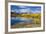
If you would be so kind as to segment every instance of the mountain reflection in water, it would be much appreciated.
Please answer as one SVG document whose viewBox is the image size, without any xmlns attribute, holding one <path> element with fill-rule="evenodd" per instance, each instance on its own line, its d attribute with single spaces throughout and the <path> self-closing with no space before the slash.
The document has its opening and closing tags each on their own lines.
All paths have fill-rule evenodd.
<svg viewBox="0 0 46 34">
<path fill-rule="evenodd" d="M 26 23 L 32 23 L 32 19 L 30 18 L 18 17 L 11 17 L 11 25 L 17 24 L 17 23 L 21 24 Z"/>
</svg>

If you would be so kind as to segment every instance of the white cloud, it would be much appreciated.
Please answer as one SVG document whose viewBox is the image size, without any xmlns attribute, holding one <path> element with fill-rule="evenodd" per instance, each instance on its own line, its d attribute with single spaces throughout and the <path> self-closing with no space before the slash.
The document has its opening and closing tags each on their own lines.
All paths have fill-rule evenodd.
<svg viewBox="0 0 46 34">
<path fill-rule="evenodd" d="M 40 13 L 42 11 L 36 10 L 40 8 L 38 8 L 34 11 L 29 8 L 25 8 L 27 9 L 18 9 L 12 10 L 12 12 L 21 13 Z"/>
<path fill-rule="evenodd" d="M 16 12 L 13 10 L 11 10 L 11 12 Z"/>
<path fill-rule="evenodd" d="M 22 13 L 26 13 L 24 12 L 30 13 L 31 12 L 30 8 L 26 8 L 28 9 L 22 9 L 18 10 Z"/>
<path fill-rule="evenodd" d="M 10 11 L 13 12 L 19 13 L 19 9 L 15 9 L 15 10 Z"/>
<path fill-rule="evenodd" d="M 10 11 L 13 12 L 19 13 L 23 13 L 27 12 L 27 13 L 31 11 L 28 7 L 27 9 L 17 9 Z"/>
<path fill-rule="evenodd" d="M 41 8 L 36 8 L 39 9 Z"/>
<path fill-rule="evenodd" d="M 32 11 L 32 13 L 41 13 L 41 11 L 35 10 L 37 11 Z"/>
<path fill-rule="evenodd" d="M 19 6 L 19 8 L 28 8 L 25 6 Z"/>
</svg>

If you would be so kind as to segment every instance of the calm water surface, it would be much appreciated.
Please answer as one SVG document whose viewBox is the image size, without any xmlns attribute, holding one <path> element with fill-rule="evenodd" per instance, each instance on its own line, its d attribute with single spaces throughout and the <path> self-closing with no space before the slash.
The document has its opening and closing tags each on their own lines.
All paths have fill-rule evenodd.
<svg viewBox="0 0 46 34">
<path fill-rule="evenodd" d="M 13 25 L 19 23 L 23 24 L 24 23 L 32 23 L 32 19 L 31 18 L 27 18 L 19 17 L 11 17 L 11 25 Z"/>
</svg>

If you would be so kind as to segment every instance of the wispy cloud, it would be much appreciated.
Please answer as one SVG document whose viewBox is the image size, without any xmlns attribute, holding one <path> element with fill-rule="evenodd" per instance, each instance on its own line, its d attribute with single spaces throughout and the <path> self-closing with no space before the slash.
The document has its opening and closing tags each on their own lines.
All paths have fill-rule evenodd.
<svg viewBox="0 0 46 34">
<path fill-rule="evenodd" d="M 37 11 L 32 11 L 32 13 L 41 13 L 41 11 L 39 11 L 35 10 Z"/>
<path fill-rule="evenodd" d="M 26 8 L 28 9 L 20 9 L 20 12 L 23 13 L 28 12 L 26 13 L 31 12 L 30 8 Z"/>
<path fill-rule="evenodd" d="M 16 13 L 25 13 L 26 12 L 26 13 L 40 13 L 41 12 L 41 8 L 37 7 L 36 6 L 34 7 L 34 6 L 32 6 L 33 8 L 30 7 L 29 6 L 16 6 L 16 7 L 12 7 L 13 9 L 12 9 L 12 12 L 16 12 Z M 36 8 L 35 8 L 36 7 Z M 21 9 L 22 8 L 22 9 Z"/>
<path fill-rule="evenodd" d="M 25 6 L 17 6 L 20 8 L 28 8 Z"/>
</svg>

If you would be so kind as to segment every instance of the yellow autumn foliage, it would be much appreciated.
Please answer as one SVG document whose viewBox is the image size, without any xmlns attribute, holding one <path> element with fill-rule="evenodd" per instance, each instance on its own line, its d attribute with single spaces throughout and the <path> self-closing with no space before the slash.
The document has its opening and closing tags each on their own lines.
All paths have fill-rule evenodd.
<svg viewBox="0 0 46 34">
<path fill-rule="evenodd" d="M 40 17 L 40 14 L 23 14 L 19 15 L 20 17 L 31 18 L 33 17 L 38 18 Z"/>
</svg>

